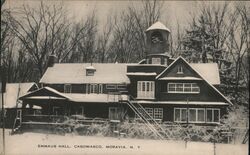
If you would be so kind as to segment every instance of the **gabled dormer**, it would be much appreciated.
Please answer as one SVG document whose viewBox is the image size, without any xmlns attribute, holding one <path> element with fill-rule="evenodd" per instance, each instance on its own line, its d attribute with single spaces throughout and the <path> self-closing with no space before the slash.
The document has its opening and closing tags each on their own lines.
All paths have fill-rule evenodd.
<svg viewBox="0 0 250 155">
<path fill-rule="evenodd" d="M 90 65 L 92 66 L 89 66 L 85 68 L 86 70 L 86 76 L 94 76 L 94 74 L 96 70 L 94 67 L 95 66 Z"/>
<path fill-rule="evenodd" d="M 183 100 L 184 101 L 188 101 L 186 100 L 192 101 L 221 102 L 225 102 L 229 104 L 233 104 L 227 98 L 214 87 L 212 83 L 209 82 L 207 78 L 196 69 L 189 64 L 184 58 L 180 57 L 179 57 L 161 73 L 157 76 L 156 77 L 157 82 L 158 80 L 158 84 L 159 88 L 156 89 L 159 91 L 155 93 L 157 93 L 160 100 L 175 101 Z M 210 74 L 212 74 L 218 70 L 213 70 L 213 68 L 210 68 Z M 208 66 L 212 66 L 209 63 Z"/>
</svg>

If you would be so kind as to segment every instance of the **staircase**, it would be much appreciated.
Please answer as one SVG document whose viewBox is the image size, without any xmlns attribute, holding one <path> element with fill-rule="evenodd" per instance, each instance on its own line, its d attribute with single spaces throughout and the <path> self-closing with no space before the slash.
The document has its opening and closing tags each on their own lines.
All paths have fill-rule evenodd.
<svg viewBox="0 0 250 155">
<path fill-rule="evenodd" d="M 21 105 L 20 101 L 18 100 L 20 92 L 20 83 L 19 85 L 17 97 L 16 104 L 16 117 L 14 121 L 13 128 L 12 126 L 12 131 L 11 133 L 13 134 L 17 132 L 20 128 L 22 123 L 22 110 L 17 108 L 21 107 L 18 105 Z"/>
<path fill-rule="evenodd" d="M 134 103 L 131 102 L 129 98 L 123 99 L 122 95 L 119 95 L 118 100 L 119 98 L 119 103 L 126 103 L 140 118 L 146 125 L 158 138 L 162 140 L 167 139 L 171 139 L 172 135 L 171 134 L 168 130 L 164 130 L 158 122 L 153 118 L 148 113 L 142 105 L 136 102 Z M 133 100 L 133 97 L 132 96 L 128 96 L 131 97 Z"/>
</svg>

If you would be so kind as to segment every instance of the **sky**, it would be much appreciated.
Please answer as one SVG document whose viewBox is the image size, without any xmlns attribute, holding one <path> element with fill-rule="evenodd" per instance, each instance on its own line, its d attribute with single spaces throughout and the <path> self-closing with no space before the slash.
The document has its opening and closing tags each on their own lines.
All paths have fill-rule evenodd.
<svg viewBox="0 0 250 155">
<path fill-rule="evenodd" d="M 104 23 L 107 18 L 107 16 L 109 16 L 111 12 L 119 12 L 124 9 L 130 4 L 133 4 L 134 6 L 138 6 L 140 2 L 137 0 L 138 1 L 134 1 L 122 0 L 123 1 L 113 0 L 111 1 L 105 0 L 89 1 L 83 0 L 46 0 L 48 1 L 43 1 L 49 4 L 58 4 L 62 3 L 66 6 L 68 13 L 69 17 L 75 20 L 79 20 L 85 17 L 94 9 L 97 11 L 97 17 L 98 17 L 101 24 Z M 166 1 L 165 0 L 163 10 L 164 8 L 164 14 L 162 14 L 162 19 L 166 25 L 170 27 L 170 29 L 176 25 L 178 18 L 178 23 L 186 25 L 188 22 L 189 17 L 190 19 L 190 15 L 197 5 L 198 3 L 195 1 L 187 2 L 189 1 Z M 39 5 L 40 1 L 38 0 L 6 0 L 6 3 L 4 7 L 9 8 L 14 8 L 22 6 L 23 4 L 27 4 L 31 6 L 31 7 L 35 7 Z"/>
<path fill-rule="evenodd" d="M 103 24 L 104 25 L 106 21 L 108 16 L 111 16 L 111 13 L 119 13 L 129 5 L 133 5 L 136 7 L 140 5 L 140 1 L 138 0 L 97 0 L 93 1 L 83 0 L 44 0 L 45 4 L 54 5 L 52 4 L 58 5 L 62 3 L 66 8 L 68 17 L 74 21 L 79 21 L 86 18 L 88 14 L 95 10 L 98 20 L 100 30 Z M 177 30 L 177 23 L 179 23 L 181 32 L 188 27 L 190 22 L 192 21 L 192 15 L 197 14 L 202 3 L 209 4 L 209 3 L 222 4 L 225 2 L 221 1 L 168 1 L 164 1 L 163 12 L 161 20 L 172 32 L 172 36 L 176 36 Z M 29 5 L 34 8 L 40 5 L 41 0 L 7 0 L 3 7 L 12 9 L 13 8 L 20 7 L 24 4 Z M 228 3 L 233 3 L 232 1 Z"/>
</svg>

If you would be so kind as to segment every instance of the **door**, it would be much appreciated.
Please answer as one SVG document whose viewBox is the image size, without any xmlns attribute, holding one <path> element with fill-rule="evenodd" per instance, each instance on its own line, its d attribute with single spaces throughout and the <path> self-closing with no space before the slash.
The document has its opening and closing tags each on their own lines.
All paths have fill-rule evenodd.
<svg viewBox="0 0 250 155">
<path fill-rule="evenodd" d="M 122 108 L 116 107 L 109 107 L 109 119 L 112 120 L 120 120 L 122 115 Z"/>
<path fill-rule="evenodd" d="M 138 81 L 137 86 L 137 98 L 142 99 L 154 99 L 155 95 L 154 93 L 155 91 L 155 85 L 154 81 Z"/>
</svg>

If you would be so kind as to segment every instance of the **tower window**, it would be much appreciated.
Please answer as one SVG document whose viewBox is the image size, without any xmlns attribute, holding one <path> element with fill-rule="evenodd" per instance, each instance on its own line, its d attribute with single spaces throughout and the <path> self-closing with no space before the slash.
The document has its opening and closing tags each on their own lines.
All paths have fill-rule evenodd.
<svg viewBox="0 0 250 155">
<path fill-rule="evenodd" d="M 161 58 L 152 58 L 152 64 L 161 64 Z"/>
<path fill-rule="evenodd" d="M 157 32 L 153 32 L 151 38 L 152 42 L 155 43 L 161 43 L 163 40 L 162 34 L 160 32 L 156 31 Z"/>
</svg>

